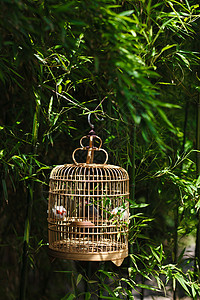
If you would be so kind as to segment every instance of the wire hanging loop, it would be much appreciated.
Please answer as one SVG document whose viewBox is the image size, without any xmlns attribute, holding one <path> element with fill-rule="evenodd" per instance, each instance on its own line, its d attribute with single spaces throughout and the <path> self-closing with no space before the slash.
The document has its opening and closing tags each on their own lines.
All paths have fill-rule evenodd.
<svg viewBox="0 0 200 300">
<path fill-rule="evenodd" d="M 88 116 L 88 123 L 92 130 L 94 130 L 94 126 L 91 122 L 91 113 L 89 113 Z M 100 119 L 97 115 L 98 114 L 94 113 L 95 116 L 98 121 L 102 121 L 105 119 L 103 118 Z"/>
<path fill-rule="evenodd" d="M 72 158 L 75 164 L 78 165 L 78 164 L 75 158 L 75 153 L 79 150 L 85 150 L 89 151 L 87 153 L 86 164 L 93 164 L 94 155 L 94 151 L 102 151 L 104 152 L 106 156 L 105 160 L 103 164 L 106 164 L 108 160 L 108 153 L 102 147 L 101 149 L 102 143 L 102 141 L 100 137 L 95 135 L 89 135 L 87 136 L 83 136 L 80 141 L 81 148 L 79 148 L 75 149 L 72 155 Z M 85 139 L 89 139 L 89 146 L 84 146 L 82 142 Z M 95 147 L 94 144 L 94 140 L 97 139 L 100 141 L 99 147 Z"/>
<path fill-rule="evenodd" d="M 91 122 L 91 114 L 92 113 L 88 114 L 88 123 L 92 130 L 93 128 L 94 130 L 94 126 Z"/>
</svg>

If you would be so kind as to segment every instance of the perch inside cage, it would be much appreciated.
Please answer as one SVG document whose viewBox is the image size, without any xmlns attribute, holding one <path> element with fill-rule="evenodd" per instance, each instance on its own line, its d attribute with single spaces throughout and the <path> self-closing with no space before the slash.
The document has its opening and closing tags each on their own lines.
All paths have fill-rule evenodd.
<svg viewBox="0 0 200 300">
<path fill-rule="evenodd" d="M 48 213 L 48 224 L 49 246 L 50 255 L 57 258 L 88 261 L 105 261 L 109 260 L 113 261 L 116 265 L 120 265 L 128 254 L 128 234 L 129 212 L 129 204 L 128 200 L 129 194 L 129 179 L 127 171 L 118 166 L 106 164 L 108 157 L 107 152 L 101 148 L 102 143 L 100 138 L 92 130 L 88 136 L 83 137 L 80 141 L 81 148 L 74 150 L 72 157 L 75 164 L 67 164 L 55 167 L 52 171 L 50 177 L 50 183 Z M 107 160 L 102 164 L 97 164 L 93 163 L 94 155 L 94 151 L 104 151 Z M 87 156 L 86 163 L 77 163 L 75 156 L 78 150 L 87 150 Z M 83 139 L 89 139 L 89 146 L 83 146 Z M 101 141 L 99 147 L 94 146 L 94 139 Z"/>
</svg>

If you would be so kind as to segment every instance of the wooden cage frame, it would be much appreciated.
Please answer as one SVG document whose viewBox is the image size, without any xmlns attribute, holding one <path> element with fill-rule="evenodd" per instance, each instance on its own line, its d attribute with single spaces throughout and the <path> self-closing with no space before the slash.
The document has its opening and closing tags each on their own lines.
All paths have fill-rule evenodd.
<svg viewBox="0 0 200 300">
<path fill-rule="evenodd" d="M 106 150 L 101 149 L 101 142 L 99 148 L 93 147 L 93 140 L 96 136 L 89 136 L 90 140 L 90 146 L 86 148 L 82 146 L 82 139 L 81 142 L 81 148 L 76 149 L 73 154 L 74 164 L 68 164 L 54 167 L 50 175 L 50 180 L 48 212 L 48 223 L 49 251 L 51 256 L 64 259 L 80 260 L 85 261 L 104 261 L 111 260 L 117 265 L 121 265 L 124 258 L 128 256 L 128 235 L 129 213 L 129 177 L 127 171 L 120 167 L 106 164 L 94 164 L 93 159 L 94 151 Z M 88 150 L 88 154 L 86 163 L 77 163 L 74 157 L 76 150 Z"/>
</svg>

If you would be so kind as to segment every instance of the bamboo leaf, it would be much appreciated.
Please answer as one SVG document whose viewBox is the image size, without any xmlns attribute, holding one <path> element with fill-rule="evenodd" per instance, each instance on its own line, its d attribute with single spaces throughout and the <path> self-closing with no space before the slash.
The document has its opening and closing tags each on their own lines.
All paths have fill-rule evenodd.
<svg viewBox="0 0 200 300">
<path fill-rule="evenodd" d="M 104 296 L 105 295 L 100 295 L 99 298 L 107 300 L 107 299 L 110 300 L 117 300 L 120 299 L 114 296 L 112 297 Z"/>
<path fill-rule="evenodd" d="M 128 10 L 130 11 L 126 11 L 119 13 L 119 16 L 129 16 L 133 14 L 134 12 L 134 10 Z"/>
<path fill-rule="evenodd" d="M 52 95 L 49 102 L 48 115 L 49 121 L 50 119 L 51 114 L 52 110 L 53 100 L 53 96 Z"/>
<path fill-rule="evenodd" d="M 71 5 L 72 7 L 75 3 L 75 1 L 73 1 L 69 2 L 70 3 L 60 5 L 60 4 L 55 5 L 51 5 L 52 10 L 53 9 L 58 13 L 60 13 L 68 11 L 70 8 L 71 10 Z"/>
<path fill-rule="evenodd" d="M 4 198 L 7 204 L 8 204 L 8 195 L 6 182 L 4 178 L 3 177 L 2 182 L 3 190 Z"/>
<path fill-rule="evenodd" d="M 67 294 L 67 295 L 60 299 L 63 300 L 71 300 L 76 299 L 76 296 L 74 294 L 70 293 Z"/>
<path fill-rule="evenodd" d="M 82 275 L 80 274 L 78 274 L 76 282 L 76 284 L 77 286 L 80 282 L 82 278 Z"/>
<path fill-rule="evenodd" d="M 113 291 L 109 286 L 109 285 L 102 283 L 102 286 L 106 289 L 110 296 L 111 294 L 114 298 L 113 299 L 115 298 L 115 295 Z"/>
<path fill-rule="evenodd" d="M 188 289 L 186 283 L 187 285 L 187 281 L 184 279 L 185 278 L 181 276 L 181 275 L 177 273 L 177 274 L 174 275 L 174 277 L 180 284 L 189 295 L 190 295 L 190 293 Z"/>
<path fill-rule="evenodd" d="M 200 184 L 200 175 L 199 175 L 196 182 L 196 186 L 199 186 Z"/>
<path fill-rule="evenodd" d="M 91 299 L 91 294 L 88 292 L 86 292 L 85 295 L 85 300 L 87 300 Z"/>
<path fill-rule="evenodd" d="M 102 270 L 100 270 L 98 271 L 106 275 L 108 278 L 113 279 L 113 276 L 111 274 L 113 273 Z"/>
<path fill-rule="evenodd" d="M 190 63 L 188 59 L 182 54 L 178 52 L 175 54 L 180 57 L 187 67 L 190 69 Z"/>
<path fill-rule="evenodd" d="M 197 295 L 195 287 L 193 283 L 191 285 L 192 296 L 194 300 L 195 299 Z"/>
<path fill-rule="evenodd" d="M 162 109 L 158 108 L 157 109 L 160 115 L 163 120 L 170 128 L 174 129 L 174 127 L 172 123 L 171 123 Z"/>
<path fill-rule="evenodd" d="M 159 291 L 159 289 L 155 287 L 150 286 L 145 284 L 137 284 L 137 287 L 141 287 L 140 288 L 154 291 Z"/>
<path fill-rule="evenodd" d="M 159 256 L 153 248 L 154 247 L 150 247 L 151 250 L 154 256 L 158 262 L 159 263 L 161 263 L 160 257 Z"/>
<path fill-rule="evenodd" d="M 154 64 L 155 62 L 155 61 L 159 56 L 160 58 L 160 56 L 163 52 L 172 48 L 172 47 L 176 47 L 178 45 L 176 44 L 171 44 L 173 45 L 168 45 L 162 48 L 161 50 L 157 55 L 154 60 Z"/>
</svg>

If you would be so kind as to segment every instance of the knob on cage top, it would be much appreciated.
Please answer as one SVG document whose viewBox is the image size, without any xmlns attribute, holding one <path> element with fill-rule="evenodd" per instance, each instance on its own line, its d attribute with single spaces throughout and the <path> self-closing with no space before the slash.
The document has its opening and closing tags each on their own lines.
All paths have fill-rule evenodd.
<svg viewBox="0 0 200 300">
<path fill-rule="evenodd" d="M 80 142 L 81 148 L 76 149 L 72 155 L 75 164 L 67 164 L 55 167 L 50 174 L 48 217 L 49 253 L 54 257 L 65 259 L 92 261 L 103 261 L 112 260 L 116 265 L 120 265 L 128 254 L 128 235 L 129 213 L 129 204 L 128 200 L 129 194 L 129 177 L 127 171 L 118 166 L 106 164 L 108 157 L 107 152 L 101 148 L 102 143 L 100 138 L 94 135 L 82 138 Z M 93 163 L 94 155 L 94 151 L 103 151 L 106 156 L 104 164 L 97 164 Z M 86 163 L 77 163 L 75 156 L 78 150 L 87 150 L 87 156 Z M 89 138 L 89 146 L 83 146 L 83 138 Z M 98 147 L 94 147 L 94 139 L 98 139 L 100 143 Z"/>
</svg>

